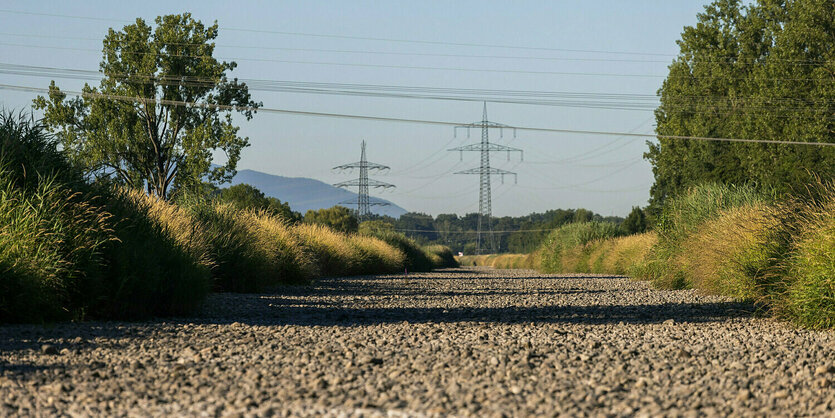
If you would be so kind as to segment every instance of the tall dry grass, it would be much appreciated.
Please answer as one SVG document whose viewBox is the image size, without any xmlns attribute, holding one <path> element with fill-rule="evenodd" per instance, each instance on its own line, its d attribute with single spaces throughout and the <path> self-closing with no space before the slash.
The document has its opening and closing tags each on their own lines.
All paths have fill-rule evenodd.
<svg viewBox="0 0 835 418">
<path fill-rule="evenodd" d="M 768 286 L 775 273 L 774 268 L 781 257 L 784 247 L 780 238 L 780 223 L 778 211 L 774 206 L 761 203 L 733 208 L 723 211 L 716 217 L 703 223 L 689 236 L 682 240 L 681 249 L 670 261 L 683 277 L 687 287 L 693 287 L 711 293 L 730 296 L 738 300 L 761 300 L 769 291 Z"/>
<path fill-rule="evenodd" d="M 461 266 L 481 266 L 490 267 L 498 269 L 536 269 L 540 268 L 540 259 L 537 253 L 529 254 L 498 254 L 480 255 L 462 256 L 456 258 Z"/>
<path fill-rule="evenodd" d="M 405 254 L 386 242 L 377 238 L 358 234 L 348 236 L 349 242 L 357 251 L 355 257 L 355 268 L 349 273 L 354 274 L 364 274 L 387 273 L 401 272 L 405 268 L 406 258 Z"/>
<path fill-rule="evenodd" d="M 432 264 L 432 268 L 447 268 L 458 267 L 459 265 L 450 247 L 438 244 L 423 246 L 422 250 L 426 255 Z"/>
<path fill-rule="evenodd" d="M 537 252 L 540 253 L 542 269 L 547 272 L 557 272 L 586 271 L 590 270 L 589 262 L 590 250 L 585 244 L 595 241 L 599 241 L 618 236 L 620 232 L 615 224 L 604 222 L 581 222 L 564 225 L 550 233 L 545 239 Z"/>
<path fill-rule="evenodd" d="M 778 315 L 804 327 L 819 329 L 835 329 L 835 182 L 818 180 L 816 184 L 810 185 L 807 193 L 785 204 L 784 211 L 789 215 L 787 225 L 792 237 L 790 251 L 781 264 L 783 275 L 777 286 L 782 292 L 774 298 L 773 304 Z"/>
</svg>

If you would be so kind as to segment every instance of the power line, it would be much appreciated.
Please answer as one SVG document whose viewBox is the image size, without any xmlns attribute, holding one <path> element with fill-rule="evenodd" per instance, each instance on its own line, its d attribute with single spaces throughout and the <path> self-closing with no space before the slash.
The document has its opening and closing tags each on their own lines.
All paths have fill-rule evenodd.
<svg viewBox="0 0 835 418">
<path fill-rule="evenodd" d="M 491 44 L 424 40 L 416 40 L 393 38 L 329 34 L 321 34 L 305 32 L 299 32 L 227 27 L 218 27 L 221 29 L 230 31 L 255 33 L 322 38 L 345 39 L 383 42 L 404 43 L 431 45 L 458 46 L 492 48 L 549 51 L 608 54 L 649 56 L 670 56 L 670 54 L 612 51 L 542 47 L 538 47 L 515 45 Z M 7 9 L 0 9 L 0 13 L 6 13 L 23 15 L 42 16 L 86 20 L 132 23 L 126 20 L 84 16 L 24 11 Z"/>
<path fill-rule="evenodd" d="M 242 83 L 231 88 L 248 88 L 252 90 L 306 94 L 329 94 L 353 96 L 463 101 L 467 102 L 488 101 L 500 103 L 619 110 L 655 110 L 659 105 L 656 96 L 603 93 L 549 92 L 444 88 L 304 82 L 252 79 L 234 79 Z M 758 115 L 757 111 L 777 109 L 795 114 L 769 115 L 780 118 L 807 120 L 811 118 L 834 118 L 828 115 L 832 106 L 815 107 L 811 105 L 796 107 L 776 104 L 738 107 L 730 102 L 721 106 L 702 99 L 669 97 L 661 105 L 661 110 L 687 113 L 708 113 L 718 115 Z M 0 63 L 0 74 L 22 75 L 52 78 L 56 77 L 89 80 L 99 79 L 103 74 L 95 71 Z M 134 75 L 107 73 L 107 76 L 124 79 L 155 80 L 162 86 L 200 86 L 213 85 L 219 80 L 206 77 L 189 77 Z M 755 98 L 759 101 L 781 101 L 785 99 L 767 99 Z M 826 114 L 798 114 L 801 112 L 826 112 Z M 744 98 L 728 98 L 740 103 Z M 551 98 L 566 98 L 572 100 L 556 100 Z M 831 101 L 824 101 L 824 105 Z"/>
<path fill-rule="evenodd" d="M 461 125 L 455 122 L 375 116 L 350 114 L 306 111 L 263 107 L 255 108 L 244 106 L 223 105 L 199 102 L 191 102 L 161 99 L 155 99 L 88 92 L 61 90 L 62 93 L 97 99 L 107 99 L 135 103 L 152 103 L 176 106 L 190 106 L 232 111 L 245 110 L 301 116 L 336 118 L 384 122 L 419 124 L 453 127 Z M 798 141 L 732 138 L 693 136 L 632 133 L 535 127 L 519 126 L 507 126 L 511 128 L 524 131 L 551 133 L 605 136 L 621 136 L 625 137 L 724 142 L 774 144 L 835 147 L 835 143 Z M 0 89 L 28 92 L 43 93 L 49 93 L 49 89 L 45 88 L 0 84 Z"/>
<path fill-rule="evenodd" d="M 579 53 L 601 54 L 670 57 L 675 57 L 679 59 L 685 59 L 679 54 L 630 51 L 621 51 L 543 47 L 537 47 L 522 45 L 494 44 L 423 40 L 361 36 L 270 30 L 247 28 L 239 28 L 218 26 L 222 30 L 292 36 L 341 39 L 418 44 L 448 46 L 456 46 L 509 49 L 547 51 Z M 25 11 L 6 9 L 0 9 L 0 13 L 51 17 L 108 22 L 134 23 L 134 21 L 109 18 Z M 769 58 L 776 61 L 787 62 L 810 63 L 813 65 L 831 62 L 822 60 L 802 60 Z M 707 62 L 734 63 L 739 62 L 739 57 L 727 56 L 725 60 L 709 61 Z M 759 59 L 750 59 L 751 63 L 758 63 Z"/>
<path fill-rule="evenodd" d="M 471 230 L 467 231 L 438 230 L 429 230 L 407 229 L 395 229 L 395 231 L 402 232 L 415 232 L 426 233 L 449 234 L 477 234 L 480 232 Z M 548 232 L 556 230 L 556 229 L 538 229 L 516 230 L 506 230 L 492 231 L 494 234 L 499 233 L 505 233 L 528 232 Z"/>
</svg>

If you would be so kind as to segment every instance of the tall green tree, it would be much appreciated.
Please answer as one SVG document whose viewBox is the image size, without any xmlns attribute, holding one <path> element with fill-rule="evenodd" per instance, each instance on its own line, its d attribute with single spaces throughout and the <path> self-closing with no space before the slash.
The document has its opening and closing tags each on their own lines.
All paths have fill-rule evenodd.
<svg viewBox="0 0 835 418">
<path fill-rule="evenodd" d="M 738 0 L 716 0 L 697 16 L 697 24 L 685 27 L 679 42 L 680 54 L 669 67 L 669 73 L 659 92 L 661 104 L 656 111 L 657 133 L 663 135 L 721 137 L 817 142 L 835 142 L 835 82 L 835 48 L 835 8 L 830 0 L 757 0 L 744 4 Z M 835 151 L 829 147 L 713 142 L 662 138 L 649 144 L 649 150 L 645 155 L 653 165 L 655 182 L 651 190 L 650 213 L 656 216 L 666 199 L 704 181 L 731 184 L 749 183 L 784 194 L 802 188 L 815 174 L 830 178 L 835 172 Z"/>
<path fill-rule="evenodd" d="M 249 120 L 261 104 L 253 101 L 246 85 L 228 77 L 226 73 L 237 67 L 235 62 L 218 61 L 213 56 L 218 29 L 217 23 L 207 26 L 186 14 L 156 17 L 154 28 L 139 19 L 118 31 L 111 28 L 103 41 L 103 58 L 99 66 L 103 77 L 98 89 L 85 84 L 81 97 L 69 98 L 52 81 L 47 97 L 39 96 L 34 101 L 35 108 L 44 110 L 44 124 L 58 136 L 71 159 L 94 177 L 105 177 L 134 188 L 145 188 L 149 193 L 166 199 L 172 186 L 181 190 L 199 186 L 205 178 L 214 183 L 228 181 L 234 174 L 241 150 L 248 145 L 248 139 L 238 136 L 239 128 L 233 122 L 232 116 L 236 111 Z M 218 151 L 225 153 L 226 164 L 211 168 L 213 153 Z"/>
</svg>

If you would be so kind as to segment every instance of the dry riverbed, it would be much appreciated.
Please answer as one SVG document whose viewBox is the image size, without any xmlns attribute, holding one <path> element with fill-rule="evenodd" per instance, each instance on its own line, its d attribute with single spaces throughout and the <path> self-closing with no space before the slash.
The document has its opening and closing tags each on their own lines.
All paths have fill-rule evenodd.
<svg viewBox="0 0 835 418">
<path fill-rule="evenodd" d="M 403 416 L 650 415 L 694 416 L 701 415 L 835 415 L 835 333 L 806 331 L 752 315 L 752 306 L 689 291 L 660 291 L 624 278 L 546 275 L 520 270 L 457 269 L 426 274 L 325 279 L 312 286 L 282 288 L 264 295 L 215 294 L 209 298 L 204 312 L 197 317 L 138 323 L 96 322 L 42 326 L 0 326 L 0 415 L 156 415 Z"/>
</svg>

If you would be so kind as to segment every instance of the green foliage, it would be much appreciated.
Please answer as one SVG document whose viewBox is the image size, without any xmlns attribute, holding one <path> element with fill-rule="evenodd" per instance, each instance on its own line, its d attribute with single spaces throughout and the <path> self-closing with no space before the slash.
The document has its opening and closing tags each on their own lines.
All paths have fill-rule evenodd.
<svg viewBox="0 0 835 418">
<path fill-rule="evenodd" d="M 232 108 L 223 109 L 182 105 L 177 102 L 190 102 L 234 107 L 250 120 L 259 104 L 252 101 L 246 85 L 227 78 L 227 72 L 237 67 L 235 62 L 221 62 L 214 58 L 214 40 L 218 34 L 217 24 L 207 26 L 185 14 L 156 17 L 156 27 L 148 26 L 142 18 L 118 31 L 110 29 L 103 42 L 103 57 L 100 67 L 104 77 L 97 89 L 85 84 L 83 96 L 69 99 L 52 81 L 47 97 L 40 96 L 34 100 L 35 108 L 44 110 L 44 123 L 58 137 L 69 156 L 90 175 L 105 178 L 136 189 L 146 188 L 150 193 L 166 199 L 172 185 L 181 190 L 198 187 L 205 176 L 215 183 L 229 180 L 233 176 L 242 148 L 248 145 L 248 139 L 237 136 L 238 128 L 232 122 Z M 227 164 L 211 169 L 212 151 L 223 151 L 227 158 Z"/>
<path fill-rule="evenodd" d="M 703 224 L 718 217 L 725 211 L 736 208 L 770 203 L 774 197 L 760 192 L 752 186 L 728 186 L 720 184 L 705 184 L 691 188 L 684 194 L 668 199 L 657 225 L 659 240 L 647 262 L 645 274 L 655 285 L 667 288 L 684 288 L 692 286 L 692 279 L 688 277 L 689 268 L 675 262 L 676 258 L 685 250 L 683 246 L 686 239 L 696 233 Z"/>
<path fill-rule="evenodd" d="M 293 223 L 301 221 L 301 214 L 292 211 L 288 203 L 284 203 L 275 198 L 265 196 L 263 192 L 248 184 L 239 184 L 225 188 L 219 190 L 219 201 L 230 204 L 237 209 L 244 210 L 264 211 L 276 216 L 282 217 L 288 221 Z"/>
<path fill-rule="evenodd" d="M 540 249 L 542 266 L 545 271 L 552 272 L 562 272 L 566 266 L 563 265 L 564 257 L 565 252 L 574 250 L 592 241 L 605 239 L 615 237 L 619 235 L 619 231 L 617 226 L 611 223 L 593 221 L 567 224 L 553 231 L 547 236 Z"/>
<path fill-rule="evenodd" d="M 382 220 L 378 219 L 374 220 L 365 221 L 359 224 L 358 233 L 366 235 L 374 236 L 380 234 L 387 233 L 391 233 L 395 232 L 394 226 L 392 223 Z"/>
<path fill-rule="evenodd" d="M 622 233 L 626 235 L 641 233 L 645 232 L 647 229 L 647 219 L 643 210 L 639 207 L 633 207 L 632 210 L 620 226 Z"/>
<path fill-rule="evenodd" d="M 184 315 L 195 311 L 202 303 L 210 288 L 211 279 L 209 262 L 199 254 L 195 254 L 188 245 L 178 240 L 176 234 L 164 221 L 151 215 L 153 208 L 149 201 L 139 201 L 131 197 L 126 190 L 117 190 L 109 193 L 105 209 L 113 216 L 116 241 L 111 242 L 102 250 L 105 261 L 103 267 L 106 276 L 95 286 L 100 287 L 98 292 L 92 291 L 84 297 L 97 303 L 90 313 L 95 317 L 132 319 L 152 316 Z"/>
<path fill-rule="evenodd" d="M 498 253 L 511 252 L 523 253 L 534 251 L 541 243 L 548 231 L 568 223 L 590 221 L 603 221 L 618 224 L 623 218 L 613 217 L 605 218 L 586 209 L 557 209 L 516 217 L 493 217 L 492 222 L 493 231 L 520 231 L 496 233 L 495 236 Z M 395 230 L 405 231 L 406 235 L 424 245 L 439 244 L 449 246 L 454 252 L 475 253 L 478 224 L 478 214 L 472 213 L 460 217 L 454 214 L 440 214 L 433 220 L 431 216 L 419 213 L 408 213 L 397 219 L 382 217 L 375 219 L 393 224 Z"/>
<path fill-rule="evenodd" d="M 356 217 L 350 209 L 340 206 L 335 206 L 327 209 L 313 210 L 308 210 L 304 217 L 304 222 L 307 223 L 324 225 L 344 233 L 353 233 L 358 231 L 358 221 Z"/>
<path fill-rule="evenodd" d="M 209 272 L 204 261 L 182 246 L 167 228 L 150 218 L 147 207 L 138 206 L 123 194 L 106 188 L 94 189 L 83 183 L 81 174 L 73 169 L 56 149 L 55 142 L 33 121 L 22 117 L 12 118 L 7 114 L 0 125 L 1 165 L 10 169 L 0 169 L 0 321 L 35 322 L 87 317 L 110 318 L 134 318 L 152 315 L 184 314 L 193 311 L 202 301 L 207 289 Z"/>
<path fill-rule="evenodd" d="M 16 187 L 20 179 L 9 171 L 0 171 L 0 322 L 37 322 L 64 319 L 80 315 L 89 305 L 84 299 L 92 296 L 81 290 L 94 287 L 89 281 L 99 279 L 98 264 L 102 262 L 101 247 L 115 238 L 110 227 L 109 216 L 100 209 L 84 202 L 80 195 L 72 192 L 52 179 L 42 178 L 28 190 Z M 100 294 L 100 288 L 90 289 Z"/>
<path fill-rule="evenodd" d="M 835 100 L 832 75 L 835 52 L 831 47 L 835 24 L 835 13 L 830 0 L 752 1 L 744 5 L 740 0 L 718 0 L 710 4 L 698 18 L 698 24 L 684 29 L 679 45 L 680 55 L 669 67 L 669 74 L 659 92 L 661 104 L 656 111 L 657 133 L 664 135 L 697 136 L 819 142 L 835 142 Z M 650 143 L 646 157 L 652 162 L 655 182 L 651 190 L 650 214 L 658 215 L 668 200 L 694 186 L 706 182 L 729 184 L 754 184 L 782 195 L 800 190 L 814 179 L 814 173 L 828 178 L 835 170 L 835 150 L 829 147 L 690 141 L 675 139 L 661 139 L 656 143 Z"/>
<path fill-rule="evenodd" d="M 269 255 L 260 247 L 256 236 L 250 233 L 245 221 L 241 219 L 235 211 L 224 205 L 193 197 L 181 203 L 203 227 L 211 245 L 210 256 L 216 266 L 212 269 L 213 283 L 213 291 L 250 292 L 259 290 L 269 282 L 276 280 L 272 276 L 273 272 L 269 271 Z"/>
<path fill-rule="evenodd" d="M 69 165 L 66 159 L 58 150 L 58 141 L 46 133 L 44 125 L 40 122 L 34 120 L 32 116 L 22 112 L 16 115 L 12 112 L 1 111 L 0 116 L 0 161 L 3 165 L 2 169 L 8 172 L 8 181 L 12 181 L 15 187 L 30 188 L 36 188 L 42 178 L 48 178 L 60 183 L 78 186 L 82 184 L 82 177 L 78 171 Z"/>
<path fill-rule="evenodd" d="M 424 246 L 422 249 L 432 263 L 433 268 L 451 268 L 459 266 L 451 249 L 446 246 L 436 244 L 434 245 Z"/>
<path fill-rule="evenodd" d="M 387 243 L 397 249 L 405 255 L 405 267 L 408 271 L 419 272 L 431 271 L 433 267 L 433 263 L 420 245 L 414 240 L 409 238 L 401 233 L 390 231 L 388 232 L 382 232 L 374 234 L 373 236 Z"/>
</svg>

